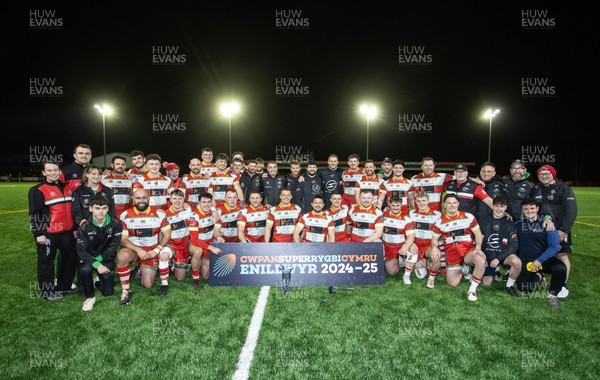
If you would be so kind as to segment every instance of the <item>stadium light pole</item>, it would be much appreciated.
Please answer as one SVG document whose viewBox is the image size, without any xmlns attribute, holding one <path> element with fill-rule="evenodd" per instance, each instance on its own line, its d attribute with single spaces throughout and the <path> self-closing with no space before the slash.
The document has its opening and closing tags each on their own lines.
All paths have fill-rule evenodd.
<svg viewBox="0 0 600 380">
<path fill-rule="evenodd" d="M 369 158 L 369 138 L 370 120 L 376 117 L 377 115 L 377 107 L 373 105 L 369 104 L 362 104 L 359 109 L 360 113 L 366 118 L 367 122 L 367 128 L 366 151 L 366 156 L 365 160 Z"/>
<path fill-rule="evenodd" d="M 220 111 L 222 115 L 228 118 L 229 134 L 229 158 L 231 161 L 232 149 L 232 142 L 231 137 L 232 139 L 231 122 L 232 116 L 238 113 L 240 109 L 239 103 L 235 101 L 229 101 L 227 102 L 221 103 L 220 107 Z"/>
<path fill-rule="evenodd" d="M 491 160 L 491 146 L 492 126 L 492 122 L 493 118 L 501 111 L 499 109 L 491 110 L 493 109 L 489 109 L 484 113 L 484 118 L 489 118 L 489 135 L 488 152 L 488 156 L 487 161 L 490 162 Z"/>
<path fill-rule="evenodd" d="M 104 159 L 104 169 L 108 168 L 107 167 L 106 148 L 106 134 L 105 121 L 106 115 L 110 115 L 112 114 L 112 110 L 109 106 L 105 104 L 101 106 L 97 105 L 93 106 L 102 114 L 103 130 L 103 137 Z"/>
</svg>

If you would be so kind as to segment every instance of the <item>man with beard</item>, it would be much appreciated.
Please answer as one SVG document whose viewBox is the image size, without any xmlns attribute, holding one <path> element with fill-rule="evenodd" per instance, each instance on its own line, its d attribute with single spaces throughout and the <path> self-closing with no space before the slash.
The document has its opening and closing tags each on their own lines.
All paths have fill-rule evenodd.
<svg viewBox="0 0 600 380">
<path fill-rule="evenodd" d="M 301 206 L 303 213 L 309 212 L 313 209 L 312 202 L 313 198 L 318 195 L 323 196 L 323 182 L 320 176 L 317 175 L 317 161 L 309 161 L 302 182 L 298 182 L 298 186 L 296 190 L 297 197 L 299 202 L 298 205 Z"/>
<path fill-rule="evenodd" d="M 130 178 L 126 173 L 126 158 L 117 154 L 111 161 L 111 170 L 109 174 L 102 178 L 101 183 L 112 190 L 113 194 L 113 198 L 116 210 L 116 215 L 118 216 L 126 210 L 131 207 L 131 192 L 132 182 Z"/>
<path fill-rule="evenodd" d="M 392 177 L 381 184 L 380 189 L 378 203 L 380 209 L 385 210 L 387 206 L 385 199 L 388 199 L 394 196 L 398 196 L 401 200 L 402 204 L 402 210 L 403 214 L 407 214 L 409 211 L 409 204 L 413 204 L 413 187 L 412 182 L 403 176 L 405 168 L 403 160 L 395 160 L 392 164 Z"/>
<path fill-rule="evenodd" d="M 262 192 L 261 189 L 262 182 L 261 181 L 261 176 L 256 172 L 257 168 L 257 161 L 253 159 L 248 161 L 246 170 L 241 174 L 240 179 L 240 186 L 242 190 L 244 198 L 242 199 L 246 204 L 250 204 L 250 200 L 249 197 L 251 192 L 256 191 Z M 262 200 L 262 194 L 261 197 Z"/>
<path fill-rule="evenodd" d="M 165 211 L 159 208 L 149 207 L 149 195 L 147 189 L 137 188 L 133 192 L 133 207 L 122 213 L 120 217 L 123 227 L 121 247 L 117 254 L 117 272 L 122 286 L 121 305 L 130 304 L 132 295 L 130 288 L 130 265 L 140 260 L 141 283 L 144 288 L 151 288 L 155 282 L 157 269 L 160 271 L 161 285 L 159 292 L 160 297 L 166 295 L 168 289 L 169 261 L 173 252 L 164 248 L 171 238 L 171 227 L 166 218 Z"/>
<path fill-rule="evenodd" d="M 297 223 L 293 235 L 294 242 L 313 242 L 317 243 L 328 242 L 335 242 L 335 234 L 333 222 L 326 212 L 323 211 L 324 203 L 324 198 L 320 195 L 315 195 L 312 200 L 312 210 L 302 215 Z"/>
<path fill-rule="evenodd" d="M 131 159 L 133 167 L 127 172 L 134 183 L 141 179 L 147 171 L 146 164 L 146 160 L 145 156 L 143 152 L 139 150 L 133 150 L 130 154 Z"/>
<path fill-rule="evenodd" d="M 364 164 L 363 170 L 364 174 L 355 184 L 355 204 L 359 204 L 360 200 L 359 196 L 362 189 L 368 189 L 372 190 L 373 194 L 373 202 L 376 207 L 381 208 L 381 207 L 378 203 L 379 196 L 379 192 L 382 181 L 375 172 L 375 165 L 373 160 L 367 159 Z"/>
<path fill-rule="evenodd" d="M 452 176 L 445 173 L 437 173 L 434 171 L 435 167 L 435 160 L 431 157 L 423 157 L 421 165 L 422 172 L 412 177 L 411 181 L 416 191 L 423 190 L 428 193 L 430 198 L 429 207 L 433 210 L 441 211 L 442 197 L 443 194 L 446 190 L 447 183 L 452 180 Z M 413 203 L 413 209 L 415 208 Z"/>
<path fill-rule="evenodd" d="M 264 193 L 264 202 L 267 207 L 273 207 L 278 204 L 279 199 L 280 191 L 287 186 L 287 180 L 285 176 L 278 174 L 278 164 L 274 161 L 270 161 L 267 165 L 267 175 L 262 177 L 262 186 Z"/>
<path fill-rule="evenodd" d="M 560 243 L 560 249 L 555 256 L 564 263 L 567 269 L 565 283 L 561 290 L 557 295 L 558 298 L 566 298 L 569 293 L 567 285 L 571 264 L 568 256 L 572 251 L 572 244 L 571 229 L 577 216 L 578 211 L 575 196 L 572 190 L 567 184 L 556 178 L 556 169 L 550 165 L 544 165 L 538 169 L 537 174 L 540 184 L 535 189 L 535 197 L 536 201 L 542 204 L 543 212 L 550 216 L 558 232 Z"/>
<path fill-rule="evenodd" d="M 185 186 L 186 202 L 191 206 L 192 210 L 196 208 L 199 202 L 199 195 L 207 192 L 210 182 L 208 178 L 201 174 L 201 161 L 197 158 L 192 158 L 189 164 L 190 174 L 184 174 L 182 178 L 182 184 Z"/>
</svg>

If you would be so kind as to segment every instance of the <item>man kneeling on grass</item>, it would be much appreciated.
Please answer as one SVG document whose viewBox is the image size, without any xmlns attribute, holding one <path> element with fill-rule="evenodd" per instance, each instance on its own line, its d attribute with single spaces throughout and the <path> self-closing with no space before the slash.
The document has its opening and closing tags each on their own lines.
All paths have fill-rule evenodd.
<svg viewBox="0 0 600 380">
<path fill-rule="evenodd" d="M 508 280 L 506 284 L 506 292 L 512 296 L 516 297 L 517 293 L 513 285 L 514 285 L 521 270 L 521 261 L 517 256 L 518 242 L 517 233 L 515 225 L 506 215 L 506 211 L 508 207 L 508 199 L 503 196 L 499 196 L 493 199 L 492 216 L 483 220 L 481 226 L 485 241 L 482 247 L 486 255 L 488 265 L 485 270 L 483 280 L 484 285 L 491 286 L 497 269 L 501 265 L 509 266 Z"/>
<path fill-rule="evenodd" d="M 481 248 L 483 241 L 483 236 L 477 221 L 472 214 L 458 210 L 459 204 L 458 197 L 454 194 L 447 194 L 444 199 L 445 214 L 435 222 L 433 229 L 432 246 L 436 245 L 440 236 L 442 236 L 446 254 L 447 271 L 446 278 L 449 285 L 454 287 L 459 285 L 461 278 L 461 271 L 463 263 L 474 267 L 473 274 L 470 287 L 468 291 L 468 301 L 477 301 L 477 297 L 476 290 L 483 276 L 486 264 L 485 254 L 482 252 Z M 473 236 L 475 239 L 475 244 L 473 244 Z"/>
<path fill-rule="evenodd" d="M 550 290 L 548 299 L 548 303 L 551 308 L 559 308 L 557 296 L 566 282 L 567 266 L 556 255 L 560 249 L 560 238 L 556 229 L 549 230 L 544 227 L 544 218 L 539 215 L 539 205 L 535 199 L 526 199 L 521 206 L 523 218 L 516 223 L 519 244 L 518 255 L 527 270 L 522 270 L 517 280 L 518 289 L 525 292 L 533 292 L 539 284 L 543 283 L 544 279 L 543 274 L 551 274 Z"/>
<path fill-rule="evenodd" d="M 130 288 L 130 264 L 141 261 L 141 285 L 146 288 L 151 288 L 155 282 L 157 270 L 160 274 L 161 286 L 159 290 L 159 296 L 166 296 L 168 292 L 169 262 L 173 254 L 172 250 L 164 249 L 171 237 L 171 227 L 166 218 L 165 211 L 159 208 L 149 207 L 149 195 L 146 189 L 136 188 L 133 193 L 133 200 L 134 206 L 121 214 L 120 218 L 123 225 L 122 246 L 117 255 L 117 270 L 122 287 L 121 305 L 130 304 L 132 295 Z"/>
<path fill-rule="evenodd" d="M 108 215 L 109 209 L 109 202 L 104 196 L 97 196 L 90 201 L 91 221 L 85 222 L 77 231 L 77 238 L 76 249 L 81 261 L 79 265 L 79 276 L 84 292 L 85 299 L 82 309 L 86 311 L 91 311 L 96 301 L 92 276 L 94 270 L 98 271 L 99 279 L 97 283 L 102 296 L 111 296 L 114 292 L 114 274 L 116 250 L 121 242 L 122 228 L 120 221 L 113 219 Z"/>
</svg>

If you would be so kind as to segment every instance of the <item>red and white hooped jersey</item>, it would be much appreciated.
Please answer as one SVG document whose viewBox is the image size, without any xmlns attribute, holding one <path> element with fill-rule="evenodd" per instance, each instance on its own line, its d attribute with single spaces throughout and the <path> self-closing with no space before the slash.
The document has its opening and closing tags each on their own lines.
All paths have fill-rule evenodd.
<svg viewBox="0 0 600 380">
<path fill-rule="evenodd" d="M 189 204 L 194 208 L 198 206 L 199 200 L 199 196 L 203 193 L 207 192 L 210 184 L 210 180 L 202 175 L 195 176 L 191 173 L 183 175 L 181 182 L 185 185 L 185 196 L 186 194 L 185 202 Z"/>
<path fill-rule="evenodd" d="M 148 171 L 146 167 L 142 168 L 141 170 L 136 167 L 134 167 L 129 170 L 129 173 L 131 177 L 132 183 L 135 183 L 141 180 L 147 172 Z"/>
<path fill-rule="evenodd" d="M 168 231 L 172 228 L 167 221 L 165 211 L 157 208 L 148 207 L 145 212 L 139 212 L 134 206 L 121 214 L 120 218 L 123 228 L 122 236 L 129 239 L 135 245 L 139 247 L 151 249 L 159 244 L 159 233 Z"/>
<path fill-rule="evenodd" d="M 216 166 L 214 163 L 206 164 L 202 161 L 201 163 L 200 174 L 207 177 L 210 177 L 214 171 L 215 172 L 217 170 Z"/>
<path fill-rule="evenodd" d="M 472 214 L 460 211 L 456 215 L 451 217 L 447 214 L 443 214 L 442 217 L 435 222 L 432 229 L 433 233 L 433 237 L 437 237 L 442 236 L 444 244 L 447 247 L 462 243 L 473 244 L 472 232 L 480 228 L 476 219 Z"/>
<path fill-rule="evenodd" d="M 405 214 L 401 212 L 398 214 L 393 214 L 391 210 L 383 214 L 383 232 L 382 239 L 385 243 L 392 244 L 404 244 L 408 235 L 415 234 L 414 226 L 410 218 Z"/>
<path fill-rule="evenodd" d="M 177 247 L 183 247 L 187 248 L 189 240 L 189 234 L 188 221 L 192 213 L 192 209 L 188 207 L 184 207 L 181 211 L 174 211 L 172 206 L 165 211 L 166 215 L 167 222 L 171 225 L 171 241 L 168 243 Z"/>
<path fill-rule="evenodd" d="M 200 208 L 196 208 L 191 214 L 188 220 L 188 227 L 192 244 L 199 246 L 198 241 L 209 244 L 213 239 L 213 233 L 215 222 L 211 211 L 204 213 Z"/>
<path fill-rule="evenodd" d="M 222 236 L 226 242 L 239 242 L 238 235 L 237 224 L 238 218 L 242 209 L 237 202 L 236 205 L 232 210 L 226 203 L 221 206 L 217 207 L 217 212 L 219 216 L 219 219 L 216 225 L 219 226 Z"/>
<path fill-rule="evenodd" d="M 335 234 L 335 241 L 348 241 L 349 237 L 346 232 L 347 223 L 348 221 L 349 207 L 346 205 L 341 205 L 341 208 L 338 210 L 334 210 L 330 208 L 326 211 L 329 216 L 332 220 L 334 226 Z"/>
<path fill-rule="evenodd" d="M 246 208 L 242 209 L 238 218 L 238 225 L 244 226 L 244 234 L 249 241 L 256 242 L 264 242 L 265 228 L 267 219 L 270 212 L 270 209 L 261 204 L 258 208 L 254 208 L 252 205 L 248 205 Z"/>
<path fill-rule="evenodd" d="M 141 187 L 149 191 L 149 205 L 153 207 L 160 208 L 164 210 L 168 209 L 168 199 L 169 191 L 173 186 L 172 180 L 169 178 L 161 174 L 157 177 L 153 178 L 149 177 L 149 173 L 146 173 L 138 182 L 133 185 L 133 187 Z"/>
<path fill-rule="evenodd" d="M 287 207 L 282 206 L 281 204 L 271 208 L 267 220 L 267 224 L 272 224 L 272 240 L 276 242 L 293 242 L 293 233 L 301 213 L 301 207 L 292 203 Z"/>
<path fill-rule="evenodd" d="M 212 193 L 217 207 L 225 203 L 225 196 L 228 189 L 234 189 L 234 184 L 239 182 L 239 176 L 237 176 L 228 171 L 221 173 L 214 171 L 210 177 L 210 182 L 209 191 Z"/>
<path fill-rule="evenodd" d="M 327 239 L 327 235 L 329 230 L 334 228 L 333 222 L 326 212 L 315 213 L 313 210 L 301 216 L 297 224 L 303 225 L 305 234 L 304 235 L 303 242 L 325 242 Z"/>
<path fill-rule="evenodd" d="M 428 193 L 430 202 L 428 207 L 441 212 L 442 194 L 445 192 L 447 183 L 452 180 L 452 176 L 445 173 L 438 173 L 434 172 L 429 176 L 425 176 L 422 172 L 410 178 L 415 191 L 423 190 Z"/>
<path fill-rule="evenodd" d="M 373 199 L 373 203 L 376 203 L 378 199 L 380 189 L 383 182 L 376 174 L 370 177 L 364 174 L 355 184 L 355 194 L 360 194 L 360 190 L 365 189 L 371 189 L 374 195 Z"/>
<path fill-rule="evenodd" d="M 116 210 L 118 215 L 125 211 L 131 207 L 131 203 L 132 180 L 124 174 L 120 175 L 116 175 L 114 172 L 110 172 L 108 175 L 102 178 L 101 183 L 105 186 L 110 188 L 113 192 L 113 198 Z"/>
<path fill-rule="evenodd" d="M 422 213 L 417 210 L 412 210 L 409 212 L 409 216 L 413 222 L 414 226 L 415 234 L 415 244 L 422 246 L 430 246 L 433 235 L 432 228 L 436 221 L 441 218 L 442 214 L 440 211 L 434 210 L 428 208 L 426 212 Z"/>
<path fill-rule="evenodd" d="M 351 237 L 352 241 L 362 241 L 375 233 L 375 228 L 379 226 L 383 226 L 382 212 L 371 204 L 368 208 L 364 208 L 360 205 L 357 205 L 349 211 L 348 223 L 352 225 L 352 230 Z"/>
<path fill-rule="evenodd" d="M 344 183 L 344 198 L 351 195 L 352 197 L 352 203 L 355 203 L 354 194 L 356 194 L 356 182 L 360 181 L 360 180 L 365 173 L 363 172 L 361 168 L 357 168 L 356 171 L 351 171 L 348 167 L 342 174 L 342 180 Z"/>
<path fill-rule="evenodd" d="M 380 192 L 386 195 L 388 200 L 393 196 L 397 196 L 401 199 L 402 207 L 402 213 L 406 215 L 409 211 L 408 198 L 409 193 L 414 190 L 413 185 L 411 181 L 404 177 L 398 178 L 393 177 L 383 182 L 380 187 Z M 386 208 L 383 205 L 382 208 Z"/>
</svg>

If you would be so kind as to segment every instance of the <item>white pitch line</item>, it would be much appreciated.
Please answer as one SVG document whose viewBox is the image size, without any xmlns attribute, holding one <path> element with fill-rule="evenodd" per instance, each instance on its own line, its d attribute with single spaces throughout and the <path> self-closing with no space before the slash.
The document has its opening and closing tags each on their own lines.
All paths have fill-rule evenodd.
<svg viewBox="0 0 600 380">
<path fill-rule="evenodd" d="M 239 357 L 236 371 L 231 379 L 236 380 L 244 380 L 248 379 L 250 369 L 253 358 L 254 351 L 256 347 L 261 327 L 268 298 L 270 287 L 268 286 L 262 286 L 255 308 L 249 328 L 246 340 Z"/>
</svg>

